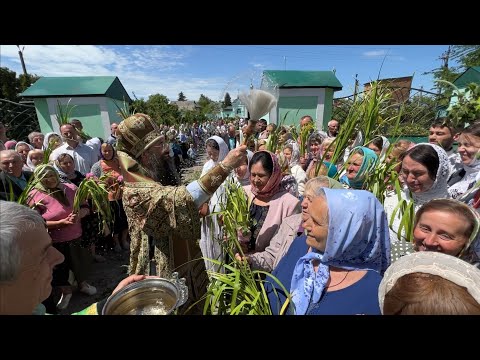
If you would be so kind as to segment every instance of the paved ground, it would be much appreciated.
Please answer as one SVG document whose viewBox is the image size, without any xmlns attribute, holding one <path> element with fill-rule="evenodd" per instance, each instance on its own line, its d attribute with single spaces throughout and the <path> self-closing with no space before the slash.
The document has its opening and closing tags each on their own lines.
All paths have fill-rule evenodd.
<svg viewBox="0 0 480 360">
<path fill-rule="evenodd" d="M 97 288 L 97 294 L 93 296 L 86 295 L 77 291 L 74 292 L 68 307 L 60 313 L 62 314 L 70 314 L 82 310 L 93 303 L 108 297 L 120 281 L 127 276 L 127 272 L 129 260 L 129 251 L 124 251 L 121 253 L 116 253 L 111 250 L 102 251 L 101 249 L 97 252 L 107 258 L 105 263 L 93 263 L 89 283 Z M 189 183 L 194 180 L 200 175 L 203 165 L 206 160 L 206 156 L 203 151 L 200 154 L 195 166 L 183 170 L 181 175 L 184 183 Z"/>
</svg>

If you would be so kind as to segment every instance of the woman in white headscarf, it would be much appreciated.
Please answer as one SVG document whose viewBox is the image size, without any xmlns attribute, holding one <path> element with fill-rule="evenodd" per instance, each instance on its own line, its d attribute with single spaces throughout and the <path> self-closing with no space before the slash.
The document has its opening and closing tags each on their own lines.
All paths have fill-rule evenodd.
<svg viewBox="0 0 480 360">
<path fill-rule="evenodd" d="M 54 132 L 50 132 L 45 135 L 42 150 L 46 150 L 50 147 L 52 151 L 54 150 L 63 144 L 63 141 L 60 135 Z"/>
<path fill-rule="evenodd" d="M 452 256 L 436 252 L 418 252 L 403 257 L 390 266 L 385 273 L 379 287 L 378 298 L 382 314 L 387 315 L 480 315 L 480 270 L 462 260 Z"/>
<path fill-rule="evenodd" d="M 298 192 L 300 196 L 303 196 L 304 192 L 305 185 L 307 178 L 306 172 L 303 169 L 300 164 L 300 153 L 297 143 L 289 143 L 284 146 L 283 150 L 283 154 L 288 161 L 290 169 L 292 175 L 295 179 L 297 183 L 298 187 Z"/>
<path fill-rule="evenodd" d="M 400 194 L 401 198 L 407 201 L 413 201 L 413 213 L 415 214 L 420 208 L 424 204 L 433 199 L 443 199 L 450 198 L 448 191 L 447 182 L 449 175 L 449 160 L 445 151 L 440 146 L 428 143 L 420 143 L 411 148 L 404 154 L 400 174 L 404 178 L 405 184 L 402 193 Z M 398 234 L 402 217 L 399 210 L 397 211 L 390 229 L 390 237 L 393 244 L 398 242 L 392 249 L 393 252 L 401 256 L 408 252 L 408 245 L 405 241 L 405 228 L 402 232 L 402 234 Z M 399 201 L 397 196 L 393 196 L 386 199 L 384 205 L 389 221 L 390 222 Z M 410 219 L 413 224 L 414 218 Z"/>
<path fill-rule="evenodd" d="M 208 203 L 204 204 L 200 211 L 202 217 L 201 222 L 201 233 L 200 246 L 207 270 L 216 271 L 219 267 L 207 259 L 222 260 L 222 250 L 220 241 L 223 241 L 223 232 L 218 222 L 218 215 L 213 214 L 221 210 L 221 203 L 226 201 L 224 191 L 224 185 L 222 184 L 211 197 Z M 209 159 L 203 167 L 202 176 L 224 159 L 228 153 L 228 147 L 224 140 L 218 136 L 213 136 L 206 140 L 206 151 Z"/>
<path fill-rule="evenodd" d="M 388 139 L 384 136 L 378 136 L 371 141 L 365 146 L 367 147 L 375 152 L 379 159 L 379 162 L 381 162 L 385 159 L 386 153 L 390 145 L 390 143 Z"/>
<path fill-rule="evenodd" d="M 19 141 L 15 146 L 15 151 L 21 155 L 22 157 L 23 162 L 23 166 L 22 170 L 25 171 L 31 171 L 30 167 L 27 164 L 27 158 L 30 151 L 34 150 L 33 146 L 25 142 L 21 141 Z"/>
<path fill-rule="evenodd" d="M 448 191 L 452 198 L 457 199 L 462 195 L 467 192 L 467 190 L 475 184 L 477 175 L 480 171 L 480 124 L 476 123 L 469 126 L 463 130 L 458 139 L 458 153 L 460 156 L 462 163 L 462 169 L 455 173 L 450 177 L 448 185 L 450 185 Z"/>
</svg>

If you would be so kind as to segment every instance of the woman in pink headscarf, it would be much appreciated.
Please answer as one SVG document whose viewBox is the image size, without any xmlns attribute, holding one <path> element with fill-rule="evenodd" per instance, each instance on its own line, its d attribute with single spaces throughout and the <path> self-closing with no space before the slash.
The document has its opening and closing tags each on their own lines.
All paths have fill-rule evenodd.
<svg viewBox="0 0 480 360">
<path fill-rule="evenodd" d="M 250 235 L 248 238 L 247 253 L 252 253 L 262 251 L 269 245 L 270 241 L 284 218 L 294 214 L 299 214 L 301 211 L 300 201 L 281 187 L 282 173 L 276 155 L 268 151 L 260 151 L 255 153 L 249 163 L 250 179 L 250 185 L 244 187 L 249 198 L 250 206 L 250 214 L 252 221 L 250 228 Z"/>
</svg>

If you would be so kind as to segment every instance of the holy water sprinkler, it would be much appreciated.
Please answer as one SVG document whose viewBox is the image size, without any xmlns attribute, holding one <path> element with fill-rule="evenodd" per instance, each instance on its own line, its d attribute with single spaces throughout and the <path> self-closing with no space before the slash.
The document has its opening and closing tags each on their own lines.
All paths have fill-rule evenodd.
<svg viewBox="0 0 480 360">
<path fill-rule="evenodd" d="M 277 102 L 276 97 L 267 91 L 255 89 L 251 89 L 248 94 L 244 93 L 240 94 L 239 98 L 245 106 L 250 114 L 250 118 L 248 122 L 248 125 L 244 132 L 244 144 L 247 144 L 249 137 L 255 133 L 256 122 L 264 115 L 270 112 L 271 109 L 275 106 Z"/>
</svg>

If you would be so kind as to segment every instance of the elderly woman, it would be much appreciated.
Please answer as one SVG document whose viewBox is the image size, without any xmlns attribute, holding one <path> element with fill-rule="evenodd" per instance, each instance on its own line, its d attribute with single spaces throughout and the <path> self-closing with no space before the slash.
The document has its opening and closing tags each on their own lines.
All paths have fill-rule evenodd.
<svg viewBox="0 0 480 360">
<path fill-rule="evenodd" d="M 15 146 L 15 151 L 19 153 L 22 157 L 23 163 L 23 170 L 26 171 L 31 171 L 31 170 L 27 164 L 27 159 L 28 153 L 32 150 L 34 150 L 33 146 L 25 142 L 21 141 L 19 141 Z"/>
<path fill-rule="evenodd" d="M 412 248 L 408 242 L 405 250 L 401 254 L 396 247 L 392 248 L 392 262 L 405 254 L 415 251 L 429 251 L 440 252 L 460 258 L 480 268 L 480 241 L 478 240 L 480 227 L 479 214 L 473 209 L 461 202 L 451 199 L 434 199 L 423 205 L 416 213 L 413 235 L 414 243 Z"/>
<path fill-rule="evenodd" d="M 288 313 L 297 315 L 345 314 L 381 314 L 378 302 L 378 288 L 383 274 L 389 265 L 390 247 L 387 219 L 382 206 L 372 193 L 365 191 L 340 190 L 323 188 L 319 197 L 313 199 L 309 208 L 309 217 L 303 226 L 307 234 L 306 242 L 294 242 L 273 273 L 291 293 L 293 306 L 289 306 Z M 278 285 L 272 282 L 269 284 L 276 288 L 278 299 L 272 288 L 268 288 L 271 308 L 274 315 L 278 313 L 285 295 Z"/>
<path fill-rule="evenodd" d="M 90 248 L 91 253 L 95 261 L 100 262 L 105 262 L 106 260 L 104 257 L 96 253 L 96 244 L 99 231 L 99 224 L 98 217 L 92 213 L 82 219 L 82 246 Z M 61 183 L 71 183 L 78 187 L 85 178 L 85 176 L 75 169 L 74 161 L 71 155 L 67 153 L 63 153 L 58 156 L 53 165 L 59 175 Z M 92 204 L 89 205 L 91 211 Z"/>
<path fill-rule="evenodd" d="M 372 172 L 376 164 L 378 157 L 371 149 L 364 147 L 357 147 L 351 150 L 351 154 L 347 160 L 344 167 L 346 173 L 340 178 L 340 182 L 348 188 L 355 189 L 363 189 L 365 185 L 365 181 L 370 172 Z"/>
<path fill-rule="evenodd" d="M 279 164 L 276 155 L 267 151 L 262 151 L 254 154 L 249 164 L 250 176 L 250 185 L 243 187 L 250 201 L 250 215 L 253 220 L 250 229 L 250 236 L 248 237 L 247 252 L 250 253 L 264 251 L 284 218 L 294 214 L 300 213 L 300 201 L 281 187 L 282 176 Z"/>
<path fill-rule="evenodd" d="M 307 181 L 307 176 L 305 172 L 301 166 L 299 162 L 300 158 L 300 153 L 297 144 L 293 143 L 288 143 L 290 144 L 285 145 L 283 149 L 283 153 L 288 162 L 290 169 L 291 173 L 295 179 L 298 185 L 298 192 L 300 196 L 303 196 L 305 187 L 306 179 Z"/>
<path fill-rule="evenodd" d="M 53 151 L 54 150 L 63 144 L 63 140 L 62 140 L 61 136 L 54 132 L 50 132 L 45 135 L 43 143 L 43 149 L 44 151 L 49 148 Z"/>
<path fill-rule="evenodd" d="M 72 184 L 60 182 L 60 178 L 55 168 L 49 165 L 41 165 L 36 168 L 34 173 L 35 179 L 39 180 L 29 194 L 29 205 L 35 208 L 45 220 L 48 230 L 53 242 L 53 246 L 65 256 L 65 261 L 56 267 L 53 274 L 52 286 L 60 288 L 61 296 L 57 306 L 60 310 L 67 306 L 72 295 L 72 290 L 68 281 L 70 268 L 78 281 L 80 291 L 93 296 L 96 292 L 96 288 L 87 283 L 86 279 L 90 268 L 90 263 L 88 253 L 80 244 L 82 240 L 82 230 L 80 219 L 88 215 L 89 211 L 87 204 L 83 205 L 78 213 L 74 212 L 73 204 L 77 187 Z"/>
<path fill-rule="evenodd" d="M 306 235 L 302 226 L 302 222 L 306 221 L 309 217 L 308 210 L 310 204 L 321 192 L 321 187 L 343 189 L 342 185 L 337 181 L 325 176 L 320 176 L 310 180 L 306 183 L 304 197 L 301 204 L 302 208 L 301 214 L 295 214 L 288 217 L 283 220 L 278 230 L 265 250 L 260 252 L 245 256 L 252 269 L 259 269 L 271 272 L 277 266 L 279 262 L 287 252 L 293 241 L 305 242 Z M 237 259 L 241 258 L 239 254 L 236 254 Z"/>
<path fill-rule="evenodd" d="M 215 213 L 221 211 L 221 203 L 227 201 L 225 198 L 225 189 L 223 185 L 220 185 L 208 202 L 201 207 L 200 214 L 203 216 L 201 220 L 201 237 L 199 245 L 202 252 L 207 270 L 216 271 L 217 266 L 207 259 L 222 260 L 222 250 L 219 238 L 223 240 L 223 234 L 218 217 Z M 226 143 L 220 136 L 213 136 L 206 140 L 206 151 L 209 160 L 204 164 L 201 177 L 209 171 L 225 158 L 229 151 Z"/>
<path fill-rule="evenodd" d="M 388 268 L 379 286 L 378 298 L 383 315 L 480 315 L 480 270 L 469 264 L 457 258 L 441 253 L 422 252 L 408 255 L 398 260 Z"/>
<path fill-rule="evenodd" d="M 34 149 L 29 152 L 27 156 L 27 161 L 26 163 L 29 168 L 30 171 L 34 171 L 37 166 L 43 163 L 44 158 L 44 154 L 43 150 L 38 149 Z"/>
</svg>

